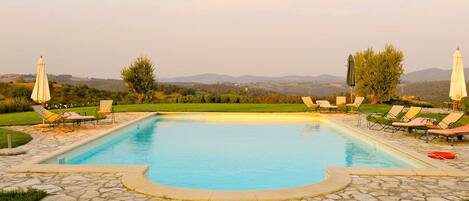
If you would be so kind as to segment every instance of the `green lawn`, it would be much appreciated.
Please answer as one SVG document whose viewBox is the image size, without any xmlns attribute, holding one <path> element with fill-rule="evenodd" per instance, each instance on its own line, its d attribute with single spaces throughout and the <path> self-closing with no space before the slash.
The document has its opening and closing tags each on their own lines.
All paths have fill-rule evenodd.
<svg viewBox="0 0 469 201">
<path fill-rule="evenodd" d="M 38 201 L 42 199 L 47 196 L 47 193 L 45 191 L 32 189 L 28 189 L 27 191 L 0 191 L 0 201 Z"/>
<path fill-rule="evenodd" d="M 11 134 L 12 142 L 12 147 L 16 147 L 27 143 L 31 140 L 32 140 L 32 137 L 28 134 L 21 132 L 8 130 L 3 128 L 0 128 L 0 149 L 5 148 L 7 148 L 8 144 L 7 143 L 7 134 Z"/>
<path fill-rule="evenodd" d="M 158 112 L 156 111 L 164 112 L 168 111 L 173 112 L 300 112 L 308 110 L 303 104 L 134 104 L 132 105 L 120 105 L 114 106 L 114 111 L 119 112 Z M 34 112 L 20 112 L 18 113 L 0 114 L 0 126 L 21 125 L 29 125 L 41 123 L 42 121 L 38 115 Z M 86 113 L 88 115 L 95 115 L 96 111 L 96 107 L 83 107 L 81 108 L 74 108 L 66 110 L 55 110 L 60 112 L 67 111 L 73 111 L 81 113 Z"/>
<path fill-rule="evenodd" d="M 132 105 L 122 105 L 114 106 L 114 110 L 117 112 L 152 112 L 159 111 L 163 112 L 167 111 L 176 112 L 303 112 L 308 110 L 303 104 L 134 104 Z M 21 112 L 19 113 L 0 114 L 0 126 L 19 125 L 29 125 L 41 123 L 41 120 L 38 115 L 33 112 Z M 391 107 L 388 105 L 375 105 L 365 104 L 360 109 L 361 112 L 377 112 L 384 113 Z M 85 107 L 81 108 L 77 108 L 69 109 L 69 111 L 74 111 L 87 114 L 88 115 L 94 115 L 96 111 L 96 107 Z M 436 118 L 441 118 L 445 115 L 429 114 L 422 114 L 421 116 Z M 469 123 L 469 117 L 464 117 L 460 122 Z M 61 112 L 66 110 L 57 110 Z"/>
<path fill-rule="evenodd" d="M 375 113 L 384 113 L 388 111 L 391 107 L 390 105 L 378 104 L 363 104 L 360 108 L 360 112 Z"/>
</svg>

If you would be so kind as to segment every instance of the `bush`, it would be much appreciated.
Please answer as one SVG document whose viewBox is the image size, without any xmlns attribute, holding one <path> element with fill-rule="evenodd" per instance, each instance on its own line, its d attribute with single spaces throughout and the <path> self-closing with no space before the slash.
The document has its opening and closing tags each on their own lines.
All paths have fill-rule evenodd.
<svg viewBox="0 0 469 201">
<path fill-rule="evenodd" d="M 407 100 L 399 99 L 392 99 L 383 103 L 391 105 L 396 105 L 411 106 L 421 107 L 428 108 L 433 108 L 433 105 L 430 103 L 418 101 Z"/>
<path fill-rule="evenodd" d="M 4 83 L 0 82 L 0 94 L 2 94 L 5 98 L 5 99 L 9 98 L 18 97 L 22 97 L 27 98 L 31 95 L 32 91 L 32 89 L 26 87 L 8 83 Z"/>
<path fill-rule="evenodd" d="M 0 102 L 0 114 L 3 113 L 10 113 L 17 112 L 30 111 L 32 110 L 31 105 L 32 105 L 30 101 L 24 98 L 11 98 L 13 99 L 9 99 Z"/>
<path fill-rule="evenodd" d="M 26 191 L 1 191 L 0 189 L 0 201 L 38 201 L 42 199 L 48 195 L 45 191 L 33 189 L 29 189 Z"/>
<path fill-rule="evenodd" d="M 467 97 L 465 98 L 463 98 L 461 102 L 461 108 L 464 112 L 465 114 L 469 114 L 469 101 Z"/>
</svg>

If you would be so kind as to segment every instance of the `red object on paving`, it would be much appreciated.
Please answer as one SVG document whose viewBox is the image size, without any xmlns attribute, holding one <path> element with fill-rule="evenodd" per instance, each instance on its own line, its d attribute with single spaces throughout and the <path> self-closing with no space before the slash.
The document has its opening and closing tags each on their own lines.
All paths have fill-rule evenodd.
<svg viewBox="0 0 469 201">
<path fill-rule="evenodd" d="M 427 154 L 428 157 L 438 159 L 452 159 L 456 158 L 456 154 L 449 152 L 431 152 Z"/>
</svg>

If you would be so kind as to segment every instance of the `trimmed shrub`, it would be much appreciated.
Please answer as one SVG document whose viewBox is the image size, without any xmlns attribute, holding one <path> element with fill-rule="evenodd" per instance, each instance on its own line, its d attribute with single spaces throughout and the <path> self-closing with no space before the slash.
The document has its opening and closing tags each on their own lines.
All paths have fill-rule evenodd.
<svg viewBox="0 0 469 201">
<path fill-rule="evenodd" d="M 25 144 L 32 140 L 32 139 L 31 135 L 28 134 L 23 132 L 10 130 L 2 128 L 0 128 L 0 149 L 9 147 L 8 146 L 7 137 L 8 134 L 11 134 L 12 140 L 12 147 L 14 148 Z"/>
<path fill-rule="evenodd" d="M 0 201 L 38 201 L 42 199 L 48 195 L 46 191 L 33 189 L 29 189 L 26 191 L 19 191 L 21 190 L 13 191 L 1 191 L 0 189 Z"/>
</svg>

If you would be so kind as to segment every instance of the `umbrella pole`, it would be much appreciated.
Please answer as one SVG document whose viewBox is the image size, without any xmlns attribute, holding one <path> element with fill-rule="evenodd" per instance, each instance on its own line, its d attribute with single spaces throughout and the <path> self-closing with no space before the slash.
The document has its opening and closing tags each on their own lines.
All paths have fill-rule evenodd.
<svg viewBox="0 0 469 201">
<path fill-rule="evenodd" d="M 42 122 L 43 120 L 42 126 L 46 125 L 45 124 L 45 120 L 43 117 Z M 43 103 L 45 102 L 41 103 L 41 106 L 45 108 L 45 103 Z"/>
<path fill-rule="evenodd" d="M 350 103 L 353 103 L 353 88 L 354 87 L 350 86 Z"/>
<path fill-rule="evenodd" d="M 453 100 L 452 105 L 452 110 L 453 112 L 456 111 L 457 107 L 457 103 L 458 104 L 456 100 Z"/>
</svg>

